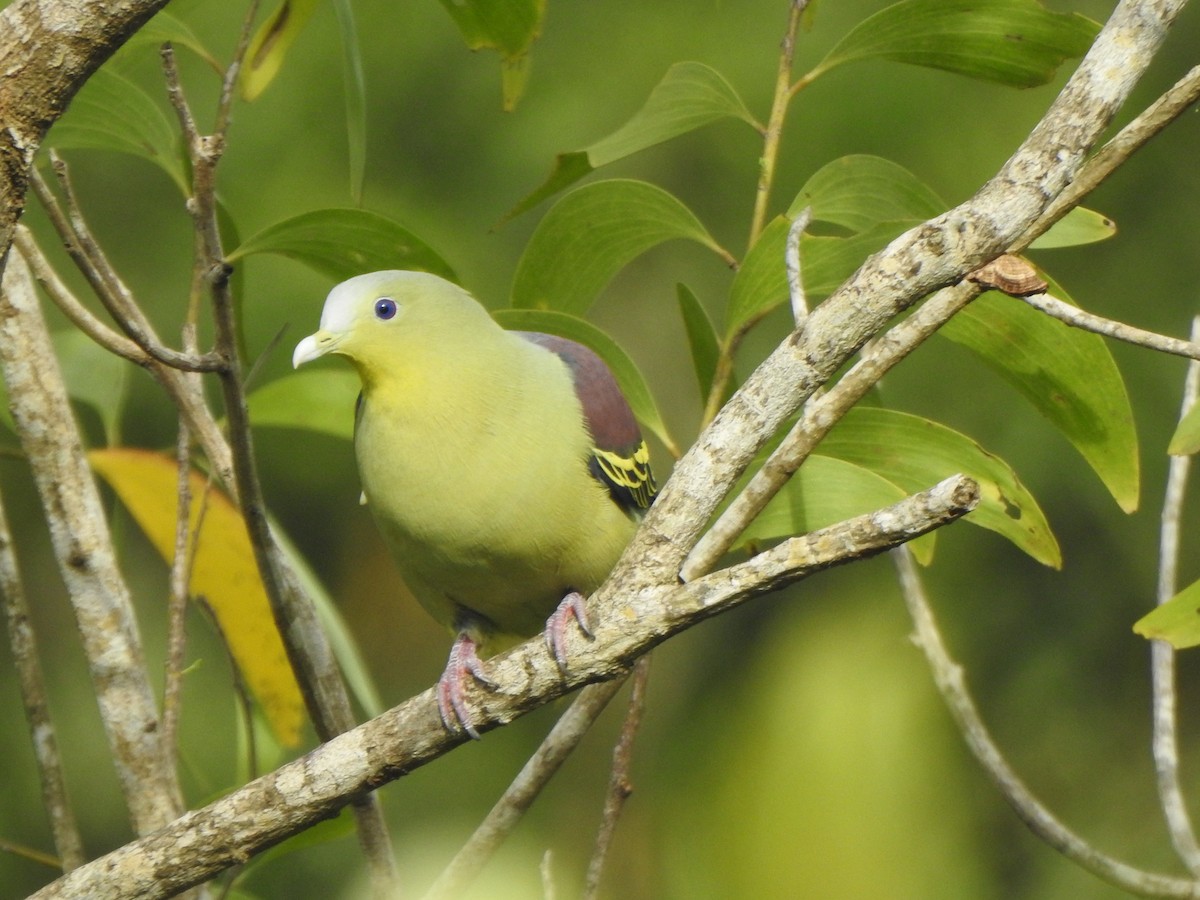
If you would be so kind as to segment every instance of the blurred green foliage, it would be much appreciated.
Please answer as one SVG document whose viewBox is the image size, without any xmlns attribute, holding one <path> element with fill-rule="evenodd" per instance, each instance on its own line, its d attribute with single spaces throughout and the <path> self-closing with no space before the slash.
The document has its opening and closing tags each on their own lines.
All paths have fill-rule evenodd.
<svg viewBox="0 0 1200 900">
<path fill-rule="evenodd" d="M 972 762 L 943 712 L 915 648 L 885 559 L 822 576 L 697 628 L 656 650 L 647 720 L 636 749 L 633 796 L 619 828 L 606 883 L 612 897 L 1119 897 L 1029 836 Z M 1111 348 L 1130 395 L 1141 451 L 1141 511 L 1127 516 L 1059 431 L 959 344 L 936 339 L 887 378 L 881 393 L 887 405 L 946 423 L 1005 460 L 1038 500 L 1062 549 L 1063 569 L 1047 569 L 990 531 L 955 527 L 942 532 L 928 579 L 948 636 L 989 723 L 1020 773 L 1063 819 L 1101 847 L 1138 864 L 1177 872 L 1157 807 L 1149 752 L 1147 646 L 1129 627 L 1153 602 L 1159 501 L 1185 364 L 1124 346 Z M 688 60 L 717 72 L 755 118 L 766 120 L 788 4 L 769 0 L 551 3 L 531 53 L 518 41 L 496 53 L 471 54 L 442 3 L 361 1 L 353 6 L 365 94 L 362 207 L 416 236 L 491 308 L 504 306 L 546 202 L 494 227 L 544 183 L 559 154 L 596 146 L 635 114 L 674 65 Z M 772 215 L 782 213 L 823 165 L 854 153 L 897 162 L 949 203 L 961 202 L 1007 158 L 1055 95 L 1070 62 L 1045 86 L 1020 90 L 876 59 L 838 67 L 799 95 L 783 132 Z M 449 639 L 406 596 L 359 498 L 350 445 L 338 437 L 271 427 L 255 435 L 269 505 L 340 603 L 387 703 L 428 687 L 441 669 Z M 242 237 L 318 209 L 354 207 L 359 187 L 355 129 L 346 127 L 345 9 L 317 3 L 270 85 L 251 103 L 237 103 L 219 193 Z M 1185 335 L 1200 295 L 1200 173 L 1193 161 L 1200 119 L 1186 115 L 1087 200 L 1119 225 L 1112 241 L 1034 254 L 1082 307 L 1155 330 Z M 735 275 L 701 242 L 664 242 L 599 284 L 588 314 L 638 364 L 671 436 L 686 447 L 701 416 L 691 349 L 702 313 L 721 324 Z M 175 334 L 186 307 L 191 245 L 178 160 L 160 139 L 137 157 L 97 149 L 80 130 L 62 145 L 86 212 L 124 276 L 165 334 Z M 6 460 L 0 472 L 35 613 L 67 770 L 89 853 L 111 850 L 130 837 L 73 629 L 24 464 Z M 460 750 L 383 790 L 403 873 L 415 891 L 432 880 L 539 741 L 558 709 L 548 709 Z M 643 178 L 683 200 L 717 246 L 744 257 L 762 142 L 727 103 L 725 118 L 672 140 L 588 160 L 608 178 Z M 620 714 L 618 702 L 548 790 L 472 896 L 538 896 L 537 865 L 549 846 L 561 892 L 571 894 L 587 863 Z M 203 616 L 192 614 L 182 738 L 187 801 L 198 806 L 243 778 L 228 661 Z M 286 375 L 293 341 L 313 329 L 332 278 L 276 255 L 245 258 L 243 312 L 250 354 L 262 353 L 259 386 Z M 255 897 L 360 897 L 360 854 L 349 837 L 252 865 L 238 887 Z M 0 750 L 6 760 L 0 838 L 43 849 L 50 846 L 14 680 L 0 673 Z M 163 449 L 174 442 L 175 415 L 151 381 L 136 372 L 118 385 L 130 398 L 121 419 L 79 404 L 88 439 Z M 165 572 L 154 551 L 114 503 L 125 568 L 138 596 L 149 660 L 163 659 Z M 812 68 L 885 0 L 821 3 L 798 44 L 798 73 Z M 1189 9 L 1118 124 L 1132 117 L 1195 61 L 1200 12 Z M 119 58 L 113 76 L 141 89 L 129 113 L 170 124 L 155 50 L 143 40 Z M 219 60 L 233 50 L 241 5 L 179 0 L 170 11 Z M 1199 763 L 1198 662 L 1180 657 L 1184 777 Z M 202 115 L 212 112 L 218 87 L 209 60 L 180 48 L 185 87 Z M 50 877 L 43 867 L 0 854 L 0 898 L 24 896 Z M 769 308 L 738 354 L 744 372 L 787 331 L 787 311 Z M 1049 6 L 1103 21 L 1112 3 L 1063 0 Z M 26 217 L 47 249 L 56 244 L 33 206 Z M 681 282 L 689 293 L 687 330 L 675 298 Z M 1200 576 L 1194 556 L 1184 558 L 1183 583 Z M 336 416 L 321 408 L 313 414 L 334 435 Z M 1200 510 L 1191 503 L 1185 525 L 1196 535 Z M 660 444 L 655 465 L 670 468 Z"/>
</svg>

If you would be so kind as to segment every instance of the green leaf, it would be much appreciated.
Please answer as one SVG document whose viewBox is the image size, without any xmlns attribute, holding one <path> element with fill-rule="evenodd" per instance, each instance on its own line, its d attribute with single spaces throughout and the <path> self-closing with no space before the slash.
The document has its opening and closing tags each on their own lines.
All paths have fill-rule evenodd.
<svg viewBox="0 0 1200 900">
<path fill-rule="evenodd" d="M 120 422 L 128 390 L 130 364 L 123 359 L 103 349 L 83 333 L 74 328 L 57 332 L 53 336 L 54 347 L 62 369 L 64 380 L 71 398 L 90 407 L 97 413 L 104 428 L 106 443 L 111 447 L 120 443 Z"/>
<path fill-rule="evenodd" d="M 644 105 L 620 128 L 582 150 L 560 154 L 553 170 L 544 184 L 524 199 L 505 217 L 505 221 L 522 213 L 601 167 L 719 120 L 729 118 L 738 119 L 758 129 L 759 125 L 729 82 L 717 71 L 698 62 L 681 62 L 672 66 L 651 92 Z"/>
<path fill-rule="evenodd" d="M 807 459 L 795 475 L 750 524 L 735 544 L 734 549 L 809 532 L 860 515 L 870 513 L 904 499 L 906 492 L 886 479 L 859 465 L 815 453 Z M 909 544 L 923 565 L 932 561 L 935 535 L 929 534 Z"/>
<path fill-rule="evenodd" d="M 251 39 L 239 77 L 239 86 L 243 99 L 253 101 L 269 86 L 282 66 L 285 56 L 318 7 L 320 0 L 283 0 L 259 28 Z"/>
<path fill-rule="evenodd" d="M 859 406 L 852 409 L 820 444 L 821 453 L 868 468 L 909 494 L 929 488 L 946 477 L 961 472 L 978 481 L 982 492 L 979 506 L 966 517 L 966 521 L 995 532 L 1044 565 L 1060 568 L 1061 552 L 1042 510 L 1008 464 L 991 454 L 965 435 L 925 418 L 888 409 Z"/>
<path fill-rule="evenodd" d="M 1135 622 L 1132 630 L 1148 639 L 1159 639 L 1167 641 L 1177 650 L 1200 645 L 1200 580 L 1193 583 L 1170 599 Z"/>
<path fill-rule="evenodd" d="M 587 346 L 599 355 L 609 367 L 636 417 L 647 430 L 655 435 L 673 455 L 679 455 L 679 448 L 669 433 L 646 382 L 640 371 L 632 360 L 610 336 L 588 321 L 566 313 L 549 310 L 506 309 L 492 311 L 493 316 L 505 329 L 547 333 L 570 339 Z"/>
<path fill-rule="evenodd" d="M 503 107 L 506 111 L 514 109 L 522 95 L 528 76 L 529 53 L 540 32 L 545 10 L 545 0 L 441 0 L 442 5 L 454 20 L 467 44 L 472 50 L 495 49 L 502 54 Z"/>
<path fill-rule="evenodd" d="M 177 130 L 158 103 L 132 82 L 108 68 L 100 68 L 86 83 L 63 116 L 49 132 L 47 144 L 58 149 L 98 149 L 126 153 L 148 160 L 163 170 L 186 196 L 191 190 L 177 151 Z"/>
<path fill-rule="evenodd" d="M 592 183 L 567 194 L 547 213 L 534 232 L 520 260 L 514 280 L 511 301 L 513 307 L 554 309 L 578 315 L 586 311 L 597 295 L 621 268 L 650 248 L 670 239 L 693 240 L 719 253 L 723 252 L 694 214 L 675 197 L 654 185 L 635 180 L 611 180 Z"/>
<path fill-rule="evenodd" d="M 725 333 L 727 337 L 748 328 L 777 306 L 789 300 L 785 258 L 786 241 L 791 222 L 781 215 L 768 225 L 745 258 L 734 279 L 726 312 Z M 809 307 L 817 300 L 831 293 L 859 268 L 867 256 L 881 249 L 897 236 L 922 221 L 882 222 L 864 232 L 847 237 L 804 235 L 801 240 L 801 277 Z"/>
<path fill-rule="evenodd" d="M 706 402 L 711 391 L 720 354 L 719 340 L 714 326 L 707 312 L 691 290 L 685 284 L 677 284 L 677 299 L 687 336 L 697 380 L 699 385 L 701 403 Z"/>
<path fill-rule="evenodd" d="M 1084 457 L 1125 512 L 1137 509 L 1139 488 L 1139 468 L 1137 438 L 1131 408 L 1124 381 L 1102 337 L 1070 327 L 1035 310 L 1019 300 L 989 290 L 949 321 L 939 333 L 971 349 L 1053 423 Z M 1051 280 L 1049 293 L 1069 302 L 1068 294 Z"/>
<path fill-rule="evenodd" d="M 367 130 L 366 115 L 365 77 L 351 0 L 334 0 L 334 7 L 340 31 L 343 66 L 343 79 L 346 102 L 346 120 L 351 194 L 356 204 L 361 204 L 366 161 Z"/>
<path fill-rule="evenodd" d="M 729 118 L 740 120 L 757 129 L 759 125 L 731 84 L 716 70 L 697 62 L 681 62 L 672 66 L 651 92 L 644 105 L 623 125 L 614 132 L 586 148 L 591 166 L 600 167 L 722 119 Z"/>
<path fill-rule="evenodd" d="M 1099 25 L 1079 15 L 1054 13 L 1035 0 L 903 0 L 862 21 L 833 48 L 822 62 L 806 77 L 807 82 L 840 65 L 857 60 L 876 58 L 933 68 L 1016 87 L 1031 87 L 1049 82 L 1063 61 L 1085 54 L 1099 30 Z"/>
<path fill-rule="evenodd" d="M 553 169 L 549 177 L 540 187 L 523 199 L 511 210 L 502 217 L 498 226 L 522 214 L 548 198 L 557 194 L 594 171 L 594 167 L 590 162 L 587 151 L 573 151 L 558 155 Z"/>
<path fill-rule="evenodd" d="M 813 174 L 801 189 L 786 213 L 792 219 L 806 207 L 811 207 L 814 219 L 839 225 L 853 232 L 865 231 L 880 223 L 901 220 L 925 220 L 940 214 L 947 207 L 934 191 L 905 168 L 886 159 L 868 155 L 850 155 L 832 161 Z"/>
<path fill-rule="evenodd" d="M 1173 435 L 1168 448 L 1168 453 L 1172 455 L 1191 455 L 1200 450 L 1200 404 L 1193 404 L 1180 421 Z"/>
<path fill-rule="evenodd" d="M 315 368 L 294 372 L 275 380 L 252 392 L 247 398 L 251 421 L 255 427 L 277 427 L 310 430 L 348 440 L 353 439 L 355 403 L 361 387 L 358 375 L 348 368 Z"/>
<path fill-rule="evenodd" d="M 1056 223 L 1045 233 L 1031 243 L 1029 249 L 1037 250 L 1089 244 L 1108 239 L 1116 233 L 1116 225 L 1112 220 L 1095 211 L 1082 207 L 1076 207 Z"/>
<path fill-rule="evenodd" d="M 394 221 L 376 213 L 357 209 L 323 209 L 308 212 L 272 225 L 253 236 L 226 257 L 230 262 L 255 253 L 275 253 L 304 263 L 316 270 L 340 281 L 370 271 L 390 269 L 411 269 L 429 272 L 456 282 L 457 277 L 447 262 L 425 243 Z"/>
<path fill-rule="evenodd" d="M 790 221 L 806 207 L 812 207 L 814 218 L 857 232 L 847 237 L 805 234 L 801 241 L 801 278 L 809 306 L 841 285 L 868 256 L 908 229 L 940 213 L 945 205 L 930 188 L 902 167 L 883 158 L 855 154 L 831 162 L 810 177 L 789 208 L 788 214 L 771 221 L 750 250 L 735 276 L 726 313 L 725 333 L 728 337 L 753 325 L 758 319 L 789 299 L 784 256 Z"/>
</svg>

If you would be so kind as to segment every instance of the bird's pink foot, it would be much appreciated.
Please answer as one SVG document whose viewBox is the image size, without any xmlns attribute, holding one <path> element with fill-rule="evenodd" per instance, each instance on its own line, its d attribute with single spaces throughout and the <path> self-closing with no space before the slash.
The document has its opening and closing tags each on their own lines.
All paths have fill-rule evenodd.
<svg viewBox="0 0 1200 900">
<path fill-rule="evenodd" d="M 468 675 L 485 687 L 494 689 L 497 685 L 485 675 L 482 663 L 477 654 L 477 643 L 464 631 L 457 636 L 452 646 L 446 667 L 437 685 L 437 693 L 439 712 L 443 724 L 448 731 L 462 730 L 473 739 L 479 740 L 481 735 L 471 723 L 471 714 L 466 702 L 464 684 Z"/>
<path fill-rule="evenodd" d="M 571 591 L 563 599 L 548 619 L 545 634 L 547 648 L 553 656 L 561 672 L 565 674 L 567 670 L 567 659 L 565 643 L 565 634 L 569 620 L 574 619 L 582 632 L 589 640 L 595 639 L 588 620 L 584 596 L 576 591 Z"/>
</svg>

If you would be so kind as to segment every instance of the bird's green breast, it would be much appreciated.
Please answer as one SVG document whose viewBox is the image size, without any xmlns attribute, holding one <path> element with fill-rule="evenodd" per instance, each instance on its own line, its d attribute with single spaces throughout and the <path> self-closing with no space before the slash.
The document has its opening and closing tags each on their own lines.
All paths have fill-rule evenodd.
<svg viewBox="0 0 1200 900">
<path fill-rule="evenodd" d="M 450 627 L 459 627 L 463 608 L 487 618 L 499 632 L 517 635 L 534 634 L 568 590 L 592 591 L 602 582 L 633 533 L 634 525 L 586 469 L 590 442 L 567 367 L 551 353 L 504 334 L 502 344 L 488 353 L 460 353 L 450 366 L 409 359 L 377 378 L 364 378 L 364 399 L 356 429 L 356 453 L 366 499 L 413 593 L 432 615 Z"/>
</svg>

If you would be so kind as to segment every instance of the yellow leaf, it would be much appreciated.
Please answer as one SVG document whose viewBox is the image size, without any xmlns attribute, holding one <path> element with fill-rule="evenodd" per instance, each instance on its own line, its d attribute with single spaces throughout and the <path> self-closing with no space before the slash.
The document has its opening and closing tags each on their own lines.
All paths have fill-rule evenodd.
<svg viewBox="0 0 1200 900">
<path fill-rule="evenodd" d="M 303 700 L 273 618 L 242 517 L 227 496 L 213 487 L 205 504 L 200 503 L 206 488 L 206 479 L 198 471 L 190 474 L 192 499 L 189 524 L 193 533 L 205 505 L 191 573 L 190 594 L 203 597 L 215 616 L 243 678 L 262 707 L 277 739 L 286 746 L 297 746 L 305 716 Z M 177 506 L 177 465 L 172 457 L 147 450 L 120 448 L 91 451 L 88 456 L 93 469 L 111 486 L 156 549 L 169 564 L 174 555 Z"/>
</svg>

